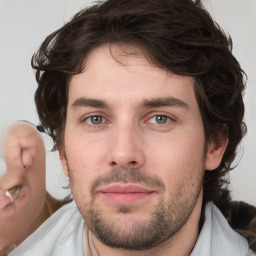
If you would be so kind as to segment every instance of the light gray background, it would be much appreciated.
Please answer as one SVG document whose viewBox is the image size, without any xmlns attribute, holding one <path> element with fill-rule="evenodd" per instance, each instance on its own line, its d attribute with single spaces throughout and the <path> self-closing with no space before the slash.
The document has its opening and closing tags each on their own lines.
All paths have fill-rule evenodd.
<svg viewBox="0 0 256 256">
<path fill-rule="evenodd" d="M 84 0 L 0 0 L 0 127 L 17 120 L 25 119 L 37 124 L 38 122 L 33 96 L 36 86 L 33 72 L 30 66 L 30 60 L 32 55 L 46 36 L 62 25 L 75 13 L 91 1 Z M 256 165 L 255 161 L 256 155 L 256 118 L 255 114 L 256 108 L 256 47 L 256 0 L 204 0 L 205 5 L 213 16 L 224 29 L 224 30 L 232 35 L 234 46 L 234 53 L 248 76 L 247 90 L 245 95 L 246 113 L 245 119 L 248 126 L 248 132 L 242 144 L 236 162 L 240 165 L 231 173 L 231 186 L 234 199 L 243 200 L 256 205 Z M 67 179 L 62 173 L 57 153 L 47 152 L 47 188 L 55 197 L 62 197 L 66 194 L 61 187 L 67 185 Z M 51 141 L 44 135 L 48 152 L 51 146 Z"/>
</svg>

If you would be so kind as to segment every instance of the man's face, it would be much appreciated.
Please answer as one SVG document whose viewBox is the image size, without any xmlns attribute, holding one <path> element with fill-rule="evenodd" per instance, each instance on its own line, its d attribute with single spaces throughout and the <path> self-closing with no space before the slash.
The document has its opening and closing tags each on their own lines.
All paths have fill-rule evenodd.
<svg viewBox="0 0 256 256">
<path fill-rule="evenodd" d="M 111 46 L 111 54 L 107 45 L 93 50 L 88 57 L 85 64 L 85 71 L 72 77 L 69 87 L 68 101 L 63 153 L 61 157 L 65 173 L 69 176 L 75 201 L 86 223 L 97 239 L 110 246 L 136 250 L 151 248 L 161 243 L 178 232 L 187 222 L 196 210 L 200 214 L 202 195 L 202 182 L 205 169 L 213 169 L 217 163 L 212 161 L 211 153 L 206 146 L 202 121 L 194 92 L 192 78 L 175 75 L 152 65 L 141 54 L 134 56 L 125 56 L 122 50 L 116 46 Z"/>
</svg>

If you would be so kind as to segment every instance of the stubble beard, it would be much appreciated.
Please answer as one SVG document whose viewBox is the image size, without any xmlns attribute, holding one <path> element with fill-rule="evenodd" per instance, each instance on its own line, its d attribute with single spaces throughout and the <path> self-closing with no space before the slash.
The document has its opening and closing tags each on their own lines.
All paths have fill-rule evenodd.
<svg viewBox="0 0 256 256">
<path fill-rule="evenodd" d="M 197 176 L 197 184 L 189 178 L 184 180 L 177 188 L 174 194 L 170 195 L 171 200 L 167 202 L 164 201 L 165 186 L 162 180 L 158 177 L 147 176 L 144 172 L 135 168 L 126 171 L 114 169 L 104 177 L 99 177 L 92 186 L 91 191 L 91 200 L 89 204 L 77 203 L 79 209 L 87 225 L 94 235 L 104 244 L 113 248 L 120 248 L 128 250 L 145 250 L 153 248 L 163 243 L 174 236 L 184 226 L 191 214 L 197 202 L 201 189 L 203 173 L 198 180 Z M 95 202 L 94 193 L 98 186 L 113 183 L 113 182 L 134 183 L 157 187 L 163 192 L 158 204 L 154 206 L 154 209 L 147 220 L 139 221 L 131 218 L 129 206 L 120 206 L 116 212 L 124 217 L 117 219 L 104 216 L 104 210 Z M 76 181 L 71 176 L 71 188 L 75 187 Z M 198 170 L 191 170 L 192 173 L 198 173 Z M 76 202 L 75 192 L 74 192 L 74 198 Z M 69 170 L 70 175 L 73 170 Z"/>
</svg>

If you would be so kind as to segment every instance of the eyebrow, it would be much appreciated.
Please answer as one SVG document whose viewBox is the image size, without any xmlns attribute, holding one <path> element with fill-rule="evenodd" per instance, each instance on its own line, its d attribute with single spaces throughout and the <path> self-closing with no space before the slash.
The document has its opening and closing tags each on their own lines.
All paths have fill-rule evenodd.
<svg viewBox="0 0 256 256">
<path fill-rule="evenodd" d="M 187 104 L 181 100 L 173 97 L 168 97 L 164 98 L 156 98 L 146 99 L 142 101 L 139 105 L 139 107 L 144 108 L 155 108 L 167 106 L 170 107 L 178 107 L 186 109 L 190 109 L 189 108 L 188 104 Z M 71 106 L 74 107 L 83 107 L 102 108 L 108 108 L 109 106 L 104 101 L 96 99 L 82 97 L 77 99 L 73 102 Z"/>
<path fill-rule="evenodd" d="M 140 107 L 145 108 L 154 108 L 167 106 L 170 107 L 178 107 L 186 109 L 189 109 L 189 105 L 183 101 L 179 99 L 172 97 L 168 97 L 164 98 L 159 98 L 145 99 L 140 105 Z"/>
<path fill-rule="evenodd" d="M 100 100 L 87 98 L 82 97 L 77 99 L 72 103 L 72 105 L 70 106 L 75 107 L 85 107 L 102 108 L 107 108 L 108 106 L 104 101 Z"/>
</svg>

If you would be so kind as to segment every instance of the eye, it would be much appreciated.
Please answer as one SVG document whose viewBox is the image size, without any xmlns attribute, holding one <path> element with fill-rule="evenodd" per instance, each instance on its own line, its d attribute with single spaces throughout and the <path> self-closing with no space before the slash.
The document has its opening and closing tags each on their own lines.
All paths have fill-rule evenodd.
<svg viewBox="0 0 256 256">
<path fill-rule="evenodd" d="M 152 117 L 148 120 L 149 123 L 158 124 L 164 124 L 168 123 L 171 119 L 171 118 L 165 115 L 156 115 Z"/>
<path fill-rule="evenodd" d="M 86 118 L 84 121 L 91 125 L 99 125 L 106 122 L 106 119 L 105 118 L 101 116 L 95 115 L 96 116 L 91 116 Z"/>
</svg>

